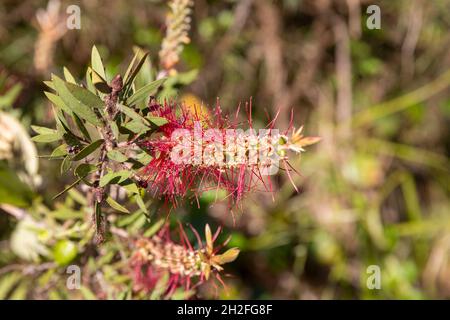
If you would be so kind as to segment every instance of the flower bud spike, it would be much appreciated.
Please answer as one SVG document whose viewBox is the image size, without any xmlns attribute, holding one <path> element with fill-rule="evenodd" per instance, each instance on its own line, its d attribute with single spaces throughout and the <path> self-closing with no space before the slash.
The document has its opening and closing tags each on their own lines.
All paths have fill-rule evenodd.
<svg viewBox="0 0 450 320">
<path fill-rule="evenodd" d="M 170 276 L 166 289 L 166 295 L 170 295 L 179 287 L 184 288 L 191 287 L 192 281 L 195 280 L 194 287 L 211 278 L 212 273 L 217 274 L 224 270 L 223 265 L 236 259 L 240 251 L 235 248 L 229 249 L 224 254 L 215 255 L 219 250 L 213 247 L 213 237 L 209 225 L 205 225 L 206 249 L 201 246 L 197 249 L 187 247 L 187 236 L 179 222 L 180 244 L 174 243 L 169 236 L 169 224 L 165 225 L 158 233 L 150 238 L 141 238 L 137 240 L 135 253 L 133 254 L 132 263 L 136 288 L 140 288 L 147 291 L 152 290 L 156 284 L 158 279 L 168 272 Z"/>
</svg>

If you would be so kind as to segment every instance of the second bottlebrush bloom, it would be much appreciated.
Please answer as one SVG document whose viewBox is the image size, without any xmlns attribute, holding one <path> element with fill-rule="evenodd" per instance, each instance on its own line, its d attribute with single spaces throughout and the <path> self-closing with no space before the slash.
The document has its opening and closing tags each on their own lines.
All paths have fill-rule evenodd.
<svg viewBox="0 0 450 320">
<path fill-rule="evenodd" d="M 220 227 L 213 236 L 209 225 L 205 225 L 205 245 L 201 240 L 199 234 L 193 229 L 197 237 L 198 247 L 194 248 L 189 241 L 182 227 L 180 225 L 178 242 L 174 242 L 170 234 L 169 227 L 165 226 L 158 234 L 150 238 L 141 238 L 136 241 L 136 248 L 131 261 L 136 290 L 142 290 L 149 291 L 153 289 L 161 278 L 166 273 L 170 274 L 165 293 L 168 297 L 178 288 L 183 288 L 187 290 L 200 284 L 208 280 L 212 275 L 223 284 L 220 274 L 223 270 L 223 265 L 233 261 L 237 258 L 239 251 L 237 248 L 232 248 L 219 255 L 218 251 L 225 245 L 214 247 L 214 243 L 220 232 Z"/>
</svg>

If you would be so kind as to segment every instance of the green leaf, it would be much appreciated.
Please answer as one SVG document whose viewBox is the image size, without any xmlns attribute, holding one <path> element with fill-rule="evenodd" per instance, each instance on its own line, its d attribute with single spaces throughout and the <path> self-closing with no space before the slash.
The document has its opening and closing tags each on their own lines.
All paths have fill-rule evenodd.
<svg viewBox="0 0 450 320">
<path fill-rule="evenodd" d="M 64 111 L 68 114 L 72 114 L 72 111 L 64 102 L 59 96 L 49 92 L 44 92 L 44 93 L 54 106 Z"/>
<path fill-rule="evenodd" d="M 150 128 L 148 120 L 147 120 L 131 108 L 124 105 L 119 105 L 119 107 L 123 113 L 127 114 L 126 115 L 132 119 L 133 120 L 123 125 L 123 127 L 135 133 L 140 134 L 141 134 L 149 130 Z"/>
<path fill-rule="evenodd" d="M 166 118 L 154 116 L 146 116 L 146 119 L 150 121 L 153 124 L 159 127 L 160 126 L 164 125 L 168 123 L 168 120 Z"/>
<path fill-rule="evenodd" d="M 136 88 L 140 88 L 149 83 L 153 81 L 154 81 L 154 77 L 153 72 L 154 69 L 151 62 L 150 55 L 147 55 L 144 62 L 133 83 L 136 87 Z M 142 49 L 134 45 L 133 50 L 135 52 L 142 52 Z"/>
<path fill-rule="evenodd" d="M 24 300 L 26 299 L 30 284 L 28 281 L 22 281 L 14 290 L 11 294 L 9 298 L 9 300 Z"/>
<path fill-rule="evenodd" d="M 70 131 L 63 134 L 63 138 L 67 145 L 71 146 L 75 146 L 79 147 L 82 146 L 82 145 L 78 137 L 73 134 Z"/>
<path fill-rule="evenodd" d="M 95 70 L 91 69 L 90 68 L 91 74 L 92 83 L 96 89 L 103 93 L 107 94 L 111 92 L 112 91 L 111 87 L 107 84 L 107 81 L 98 74 Z"/>
<path fill-rule="evenodd" d="M 161 78 L 163 79 L 156 80 L 150 83 L 136 91 L 133 95 L 126 100 L 127 105 L 132 105 L 137 103 L 156 93 L 159 88 L 166 80 L 166 78 Z"/>
<path fill-rule="evenodd" d="M 3 300 L 7 298 L 8 297 L 8 293 L 12 290 L 19 281 L 23 279 L 22 273 L 18 272 L 9 272 L 11 273 L 6 273 L 0 280 L 0 299 Z"/>
<path fill-rule="evenodd" d="M 60 170 L 61 174 L 63 174 L 69 170 L 71 165 L 72 161 L 70 156 L 66 156 L 63 160 L 61 164 L 61 166 Z"/>
<path fill-rule="evenodd" d="M 63 69 L 63 71 L 65 80 L 69 83 L 76 84 L 76 80 L 75 79 L 70 72 L 65 66 Z"/>
<path fill-rule="evenodd" d="M 139 193 L 139 188 L 131 179 L 127 179 L 122 182 L 119 183 L 122 187 L 130 193 L 137 194 Z"/>
<path fill-rule="evenodd" d="M 114 161 L 120 162 L 124 162 L 127 161 L 128 157 L 127 157 L 119 151 L 117 150 L 109 150 L 107 154 L 108 158 Z"/>
<path fill-rule="evenodd" d="M 120 110 L 133 120 L 137 120 L 143 123 L 148 123 L 148 121 L 131 108 L 121 104 L 119 106 Z"/>
<path fill-rule="evenodd" d="M 31 140 L 38 143 L 48 143 L 60 140 L 62 137 L 62 135 L 58 132 L 50 134 L 42 134 L 32 137 Z"/>
<path fill-rule="evenodd" d="M 137 134 L 142 134 L 151 129 L 150 127 L 146 125 L 142 122 L 138 120 L 133 120 L 127 123 L 128 124 L 123 125 L 123 127 Z"/>
<path fill-rule="evenodd" d="M 92 80 L 92 68 L 88 67 L 86 73 L 85 77 L 86 81 L 86 86 L 89 91 L 95 94 L 97 92 Z"/>
<path fill-rule="evenodd" d="M 7 166 L 5 162 L 0 162 L 0 203 L 5 203 L 13 205 L 19 207 L 26 207 L 30 205 L 32 201 L 33 194 L 29 187 L 19 179 L 17 175 L 12 169 Z"/>
<path fill-rule="evenodd" d="M 135 158 L 137 161 L 143 165 L 147 165 L 153 158 L 152 156 L 145 152 L 140 152 L 142 153 L 137 154 Z"/>
<path fill-rule="evenodd" d="M 44 84 L 49 88 L 56 91 L 52 81 L 43 81 Z"/>
<path fill-rule="evenodd" d="M 85 213 L 81 210 L 73 210 L 64 206 L 63 206 L 56 208 L 56 211 L 52 211 L 50 214 L 51 218 L 67 221 L 66 220 L 78 219 L 82 219 L 85 215 Z M 75 189 L 71 188 L 68 192 L 70 196 L 71 197 L 72 197 L 72 193 Z M 82 204 L 86 206 L 86 203 Z"/>
<path fill-rule="evenodd" d="M 133 223 L 134 222 L 140 217 L 142 216 L 142 212 L 138 211 L 131 214 L 132 215 L 123 216 L 119 217 L 118 221 L 117 222 L 117 226 L 121 228 L 126 227 Z"/>
<path fill-rule="evenodd" d="M 86 127 L 82 120 L 76 115 L 73 116 L 73 117 L 78 128 L 82 134 L 85 139 L 89 142 L 91 141 L 91 138 L 87 129 L 86 128 Z"/>
<path fill-rule="evenodd" d="M 136 76 L 142 67 L 149 53 L 148 52 L 144 52 L 143 56 L 141 52 L 137 52 L 136 54 L 137 56 L 142 55 L 142 56 L 139 61 L 136 67 L 130 72 L 129 76 L 125 75 L 127 76 L 125 80 L 124 87 L 125 90 L 128 91 L 134 80 Z"/>
<path fill-rule="evenodd" d="M 102 187 L 106 186 L 108 184 L 119 184 L 123 182 L 131 176 L 132 172 L 127 170 L 119 170 L 121 171 L 114 172 L 110 172 L 101 177 L 100 181 L 99 186 Z"/>
<path fill-rule="evenodd" d="M 67 155 L 67 145 L 65 144 L 63 144 L 55 148 L 52 152 L 50 156 L 50 158 L 56 158 L 61 157 Z"/>
<path fill-rule="evenodd" d="M 57 122 L 57 128 L 59 124 L 60 127 L 61 125 L 61 130 L 58 131 L 63 132 L 63 138 L 66 143 L 70 146 L 75 146 L 79 147 L 82 146 L 81 139 L 81 138 L 75 135 L 69 128 L 69 127 L 62 114 L 58 113 L 56 118 Z M 75 121 L 77 116 L 73 114 L 72 115 Z"/>
<path fill-rule="evenodd" d="M 104 140 L 102 139 L 98 139 L 100 140 L 95 141 L 84 148 L 78 153 L 74 156 L 72 160 L 74 161 L 78 161 L 83 159 L 92 153 L 100 147 L 104 142 Z"/>
<path fill-rule="evenodd" d="M 111 271 L 110 273 L 110 268 L 109 264 L 113 264 L 114 262 L 113 260 L 116 254 L 116 251 L 109 250 L 106 254 L 105 254 L 100 257 L 96 260 L 96 267 L 99 268 L 106 265 L 105 272 L 105 277 L 108 278 L 108 275 L 112 273 Z M 107 267 L 107 271 L 106 269 Z"/>
<path fill-rule="evenodd" d="M 32 130 L 39 134 L 43 135 L 50 134 L 54 134 L 58 133 L 57 130 L 45 127 L 38 126 L 32 125 L 31 126 Z"/>
<path fill-rule="evenodd" d="M 96 72 L 104 79 L 106 79 L 106 75 L 104 66 L 100 55 L 96 46 L 95 45 L 92 47 L 91 58 L 91 63 L 92 69 Z"/>
<path fill-rule="evenodd" d="M 63 130 L 57 130 L 49 128 L 37 126 L 32 125 L 31 127 L 37 134 L 38 132 L 38 136 L 33 137 L 32 140 L 36 142 L 40 142 L 47 143 L 59 140 L 63 137 Z"/>
<path fill-rule="evenodd" d="M 81 94 L 81 89 L 80 91 L 76 91 L 73 84 L 67 84 L 61 79 L 57 76 L 53 75 L 52 79 L 56 90 L 58 94 L 64 103 L 67 107 L 81 118 L 87 121 L 96 126 L 100 126 L 101 122 L 98 118 L 94 111 L 88 106 L 82 103 L 79 99 L 74 96 L 68 88 L 68 86 L 72 88 L 70 89 L 80 97 L 82 96 L 88 100 L 95 105 L 97 105 L 96 103 L 84 95 Z M 89 91 L 82 88 L 78 87 L 86 92 L 88 92 L 92 95 Z"/>
<path fill-rule="evenodd" d="M 125 85 L 126 84 L 127 84 L 129 77 L 131 73 L 136 60 L 137 60 L 139 52 L 138 50 L 133 57 L 133 58 L 128 66 L 123 79 Z"/>
<path fill-rule="evenodd" d="M 104 102 L 97 96 L 88 90 L 76 85 L 70 83 L 66 83 L 66 86 L 72 95 L 83 104 L 89 107 L 94 108 L 102 108 L 104 104 Z"/>
<path fill-rule="evenodd" d="M 53 276 L 54 275 L 56 270 L 54 269 L 49 269 L 41 275 L 38 279 L 37 284 L 42 287 L 46 286 L 51 280 Z"/>
<path fill-rule="evenodd" d="M 87 176 L 89 174 L 97 170 L 97 166 L 91 164 L 81 163 L 75 169 L 75 175 L 79 178 L 83 178 Z"/>
<path fill-rule="evenodd" d="M 82 205 L 82 206 L 86 206 L 88 205 L 88 201 L 86 197 L 80 192 L 75 189 L 71 189 L 69 192 L 70 197 L 76 202 Z"/>
<path fill-rule="evenodd" d="M 112 198 L 109 195 L 106 200 L 107 203 L 114 209 L 121 212 L 126 213 L 130 213 L 129 210 L 124 207 L 117 202 Z"/>
<path fill-rule="evenodd" d="M 64 114 L 63 110 L 59 109 L 61 108 L 57 108 L 54 106 L 52 106 L 52 112 L 53 112 L 57 127 L 59 125 L 60 125 L 64 127 L 64 129 L 63 131 L 67 132 L 66 128 L 70 127 L 69 126 L 65 117 Z M 72 113 L 69 109 L 69 114 L 73 114 Z"/>
<path fill-rule="evenodd" d="M 152 236 L 161 229 L 161 227 L 165 224 L 166 220 L 165 218 L 161 218 L 148 229 L 145 231 L 144 236 L 145 237 L 150 237 Z"/>
<path fill-rule="evenodd" d="M 148 210 L 141 196 L 139 195 L 141 194 L 136 194 L 135 197 L 136 202 L 141 210 L 145 213 L 148 214 Z"/>
<path fill-rule="evenodd" d="M 144 213 L 143 215 L 140 209 L 139 212 L 140 213 L 137 219 L 127 228 L 129 232 L 129 233 L 134 234 L 138 233 L 143 226 L 149 221 L 146 215 Z"/>
<path fill-rule="evenodd" d="M 6 107 L 11 107 L 18 96 L 22 89 L 22 85 L 20 84 L 16 84 L 4 94 L 0 97 L 0 109 L 2 109 Z"/>
<path fill-rule="evenodd" d="M 111 129 L 115 139 L 117 140 L 119 139 L 119 135 L 120 135 L 118 126 L 116 122 L 114 121 L 110 121 L 112 122 L 109 122 Z"/>
</svg>

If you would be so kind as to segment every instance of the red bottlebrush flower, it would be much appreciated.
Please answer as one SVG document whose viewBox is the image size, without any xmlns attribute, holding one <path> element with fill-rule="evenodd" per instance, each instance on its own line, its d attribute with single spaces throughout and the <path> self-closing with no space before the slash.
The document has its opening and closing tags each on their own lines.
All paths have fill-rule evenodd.
<svg viewBox="0 0 450 320">
<path fill-rule="evenodd" d="M 248 106 L 248 130 L 238 129 L 237 117 L 238 111 L 234 120 L 222 115 L 221 109 L 218 103 L 212 115 L 203 112 L 198 113 L 196 107 L 193 111 L 185 106 L 167 102 L 155 108 L 155 101 L 152 101 L 151 115 L 166 119 L 166 123 L 159 127 L 158 134 L 145 141 L 140 141 L 139 145 L 149 151 L 153 158 L 141 173 L 148 182 L 148 189 L 156 196 L 160 195 L 176 204 L 177 198 L 192 194 L 196 197 L 204 191 L 223 189 L 227 191 L 231 203 L 235 203 L 242 199 L 245 193 L 256 188 L 260 184 L 264 185 L 265 190 L 272 190 L 270 176 L 279 169 L 280 163 L 284 164 L 284 168 L 290 176 L 291 169 L 288 165 L 287 151 L 299 152 L 304 151 L 301 147 L 317 142 L 318 138 L 304 138 L 301 134 L 301 129 L 293 133 L 291 137 L 287 137 L 287 132 L 280 134 L 278 130 L 273 128 L 275 121 L 270 122 L 268 128 L 259 130 L 258 134 L 252 127 L 251 110 L 251 102 Z"/>
<path fill-rule="evenodd" d="M 223 284 L 223 282 L 219 274 L 223 269 L 222 265 L 234 261 L 237 257 L 240 251 L 236 248 L 232 248 L 221 254 L 216 254 L 225 244 L 215 248 L 213 245 L 221 229 L 219 228 L 213 236 L 208 225 L 206 225 L 205 230 L 206 246 L 204 246 L 197 232 L 193 229 L 199 243 L 199 248 L 194 249 L 190 243 L 182 227 L 180 226 L 180 245 L 174 242 L 170 239 L 168 226 L 164 227 L 158 234 L 148 239 L 146 238 L 139 239 L 136 243 L 136 250 L 132 257 L 131 262 L 133 269 L 133 275 L 135 286 L 135 290 L 143 290 L 148 292 L 155 288 L 157 283 L 165 273 L 169 273 L 169 279 L 165 292 L 165 296 L 169 297 L 178 288 L 183 288 L 187 291 L 199 285 L 210 278 L 211 273 Z"/>
</svg>

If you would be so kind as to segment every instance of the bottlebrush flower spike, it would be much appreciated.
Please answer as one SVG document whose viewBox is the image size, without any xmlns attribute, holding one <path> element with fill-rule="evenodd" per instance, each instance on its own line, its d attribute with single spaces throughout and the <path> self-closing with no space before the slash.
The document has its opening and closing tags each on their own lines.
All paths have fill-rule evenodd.
<svg viewBox="0 0 450 320">
<path fill-rule="evenodd" d="M 177 244 L 170 239 L 168 226 L 164 227 L 158 234 L 148 239 L 144 238 L 140 239 L 136 242 L 136 250 L 131 260 L 134 272 L 135 289 L 149 291 L 153 289 L 158 281 L 166 271 L 170 274 L 165 295 L 170 296 L 177 288 L 184 287 L 187 291 L 192 288 L 197 286 L 209 279 L 213 272 L 217 280 L 224 284 L 219 274 L 223 269 L 222 265 L 234 261 L 237 257 L 240 251 L 236 248 L 232 248 L 221 254 L 216 254 L 225 244 L 214 249 L 214 242 L 222 229 L 219 227 L 213 237 L 209 225 L 205 225 L 205 230 L 206 246 L 204 246 L 197 232 L 192 229 L 196 236 L 199 244 L 199 249 L 194 249 L 180 225 L 180 239 L 181 244 Z"/>
<path fill-rule="evenodd" d="M 159 53 L 161 65 L 168 73 L 175 73 L 174 65 L 178 63 L 184 44 L 191 42 L 188 33 L 190 26 L 191 19 L 190 17 L 193 1 L 189 0 L 173 0 L 169 2 L 170 12 L 166 20 L 167 27 L 166 34 L 163 40 L 161 49 Z"/>
<path fill-rule="evenodd" d="M 52 66 L 55 49 L 57 41 L 62 38 L 67 31 L 66 23 L 66 19 L 60 11 L 61 4 L 59 0 L 50 0 L 46 9 L 39 9 L 36 14 L 36 18 L 38 23 L 39 35 L 35 45 L 34 60 L 34 64 L 37 71 L 43 74 L 49 70 Z"/>
<path fill-rule="evenodd" d="M 276 173 L 282 163 L 292 183 L 290 173 L 294 169 L 288 164 L 289 156 L 288 151 L 299 153 L 304 151 L 303 147 L 313 144 L 321 139 L 314 137 L 303 137 L 302 132 L 302 127 L 288 136 L 288 130 L 282 134 L 273 128 L 275 120 L 265 129 L 264 134 L 258 133 L 252 128 L 251 103 L 247 105 L 248 118 L 247 123 L 250 130 L 244 132 L 237 120 L 237 116 L 233 119 L 223 115 L 218 102 L 213 112 L 197 112 L 197 108 L 191 108 L 171 102 L 165 102 L 161 105 L 153 101 L 150 109 L 151 115 L 165 119 L 166 123 L 158 128 L 158 134 L 137 143 L 140 147 L 146 150 L 154 157 L 141 172 L 142 179 L 147 183 L 148 189 L 155 196 L 161 196 L 176 205 L 177 198 L 193 194 L 196 199 L 204 191 L 221 189 L 226 191 L 231 205 L 241 200 L 246 192 L 257 189 L 260 185 L 264 185 L 264 190 L 272 191 L 271 174 Z"/>
</svg>

